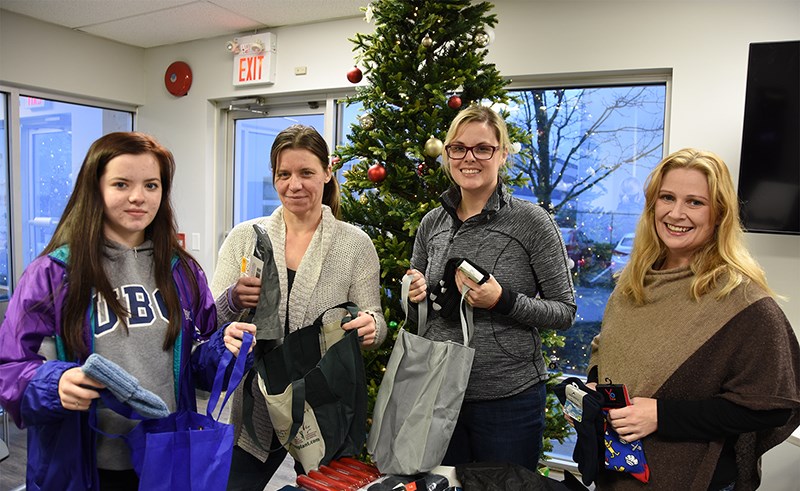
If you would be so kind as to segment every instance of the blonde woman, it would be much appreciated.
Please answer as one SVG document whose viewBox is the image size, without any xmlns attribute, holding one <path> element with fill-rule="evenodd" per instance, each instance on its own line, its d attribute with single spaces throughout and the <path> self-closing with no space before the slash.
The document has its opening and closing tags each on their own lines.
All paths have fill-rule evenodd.
<svg viewBox="0 0 800 491">
<path fill-rule="evenodd" d="M 558 227 L 551 216 L 540 206 L 512 196 L 499 177 L 510 148 L 505 120 L 491 108 L 475 105 L 462 110 L 451 124 L 446 138 L 443 163 L 454 184 L 442 195 L 442 205 L 424 216 L 417 231 L 409 273 L 415 277 L 408 294 L 412 304 L 425 301 L 440 281 L 454 281 L 459 290 L 464 285 L 470 288 L 465 300 L 474 307 L 475 334 L 471 345 L 476 351 L 465 399 L 443 465 L 454 465 L 475 462 L 514 462 L 535 471 L 540 456 L 545 419 L 547 369 L 542 355 L 539 329 L 568 329 L 573 323 L 576 307 L 565 247 Z M 462 339 L 459 315 L 449 316 L 430 309 L 427 337 L 436 340 Z M 466 258 L 490 274 L 489 280 L 479 285 L 460 272 L 453 273 L 446 267 L 452 258 Z"/>
<path fill-rule="evenodd" d="M 737 196 L 728 170 L 721 158 L 711 152 L 685 148 L 664 158 L 650 175 L 645 188 L 646 207 L 639 222 L 629 264 L 625 267 L 609 300 L 600 334 L 593 340 L 589 382 L 608 379 L 627 386 L 633 405 L 609 411 L 608 420 L 621 437 L 630 442 L 641 438 L 651 474 L 648 485 L 622 473 L 600 471 L 597 489 L 704 490 L 748 490 L 757 488 L 760 481 L 759 456 L 782 441 L 800 424 L 800 348 L 791 326 L 774 299 L 763 271 L 744 247 Z"/>
</svg>

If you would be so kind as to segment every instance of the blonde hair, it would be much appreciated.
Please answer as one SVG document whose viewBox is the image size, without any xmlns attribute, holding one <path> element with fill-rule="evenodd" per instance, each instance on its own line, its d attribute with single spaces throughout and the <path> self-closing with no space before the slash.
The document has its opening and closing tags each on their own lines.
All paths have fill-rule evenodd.
<svg viewBox="0 0 800 491">
<path fill-rule="evenodd" d="M 500 148 L 497 151 L 504 153 L 510 149 L 510 142 L 506 123 L 502 117 L 495 111 L 491 108 L 483 105 L 473 104 L 458 113 L 451 123 L 448 131 L 446 137 L 442 151 L 442 167 L 449 179 L 454 182 L 450 172 L 450 163 L 447 155 L 446 148 L 454 139 L 463 126 L 470 123 L 480 123 L 485 124 L 494 130 L 495 135 L 498 140 Z"/>
<path fill-rule="evenodd" d="M 690 264 L 694 277 L 691 288 L 691 296 L 696 299 L 716 288 L 718 281 L 725 281 L 716 298 L 723 298 L 744 282 L 751 281 L 774 296 L 767 284 L 765 273 L 744 245 L 744 235 L 740 220 L 738 198 L 728 168 L 722 159 L 712 152 L 690 148 L 685 148 L 668 155 L 650 173 L 645 186 L 645 208 L 638 222 L 634 243 L 629 262 L 620 275 L 617 288 L 622 293 L 632 297 L 637 304 L 645 304 L 644 281 L 646 273 L 655 265 L 660 263 L 666 258 L 667 248 L 658 236 L 655 226 L 655 204 L 658 199 L 664 176 L 673 169 L 690 169 L 702 172 L 708 181 L 712 215 L 717 223 L 713 237 L 693 255 Z"/>
</svg>

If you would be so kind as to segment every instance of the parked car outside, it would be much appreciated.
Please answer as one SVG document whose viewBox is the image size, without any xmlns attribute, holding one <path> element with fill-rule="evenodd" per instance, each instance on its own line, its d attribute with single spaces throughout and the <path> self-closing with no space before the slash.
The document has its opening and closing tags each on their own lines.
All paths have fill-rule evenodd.
<svg viewBox="0 0 800 491">
<path fill-rule="evenodd" d="M 612 274 L 614 274 L 622 270 L 628 262 L 633 245 L 635 234 L 633 233 L 626 233 L 620 240 L 613 250 L 612 253 L 610 266 Z"/>
</svg>

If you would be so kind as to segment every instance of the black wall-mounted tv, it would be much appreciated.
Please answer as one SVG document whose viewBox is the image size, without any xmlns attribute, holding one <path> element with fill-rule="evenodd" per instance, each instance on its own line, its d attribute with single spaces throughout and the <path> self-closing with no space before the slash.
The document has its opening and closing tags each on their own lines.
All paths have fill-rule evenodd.
<svg viewBox="0 0 800 491">
<path fill-rule="evenodd" d="M 741 157 L 738 186 L 739 197 L 742 203 L 741 216 L 744 227 L 749 232 L 758 232 L 800 235 L 800 41 L 750 43 Z"/>
</svg>

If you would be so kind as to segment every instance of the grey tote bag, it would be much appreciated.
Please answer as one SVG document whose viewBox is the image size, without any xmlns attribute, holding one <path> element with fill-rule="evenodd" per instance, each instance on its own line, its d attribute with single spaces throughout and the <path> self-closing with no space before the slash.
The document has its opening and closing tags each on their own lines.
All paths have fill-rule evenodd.
<svg viewBox="0 0 800 491">
<path fill-rule="evenodd" d="M 457 420 L 468 383 L 475 350 L 468 345 L 473 332 L 472 319 L 472 307 L 466 303 L 462 293 L 460 305 L 463 343 L 448 341 L 443 342 L 426 339 L 427 302 L 418 303 L 419 335 L 400 329 L 375 401 L 372 426 L 367 441 L 367 449 L 381 472 L 386 474 L 407 475 L 427 472 L 440 465 L 445 454 Z M 407 298 L 411 277 L 407 275 L 403 277 L 401 302 L 408 318 Z"/>
</svg>

